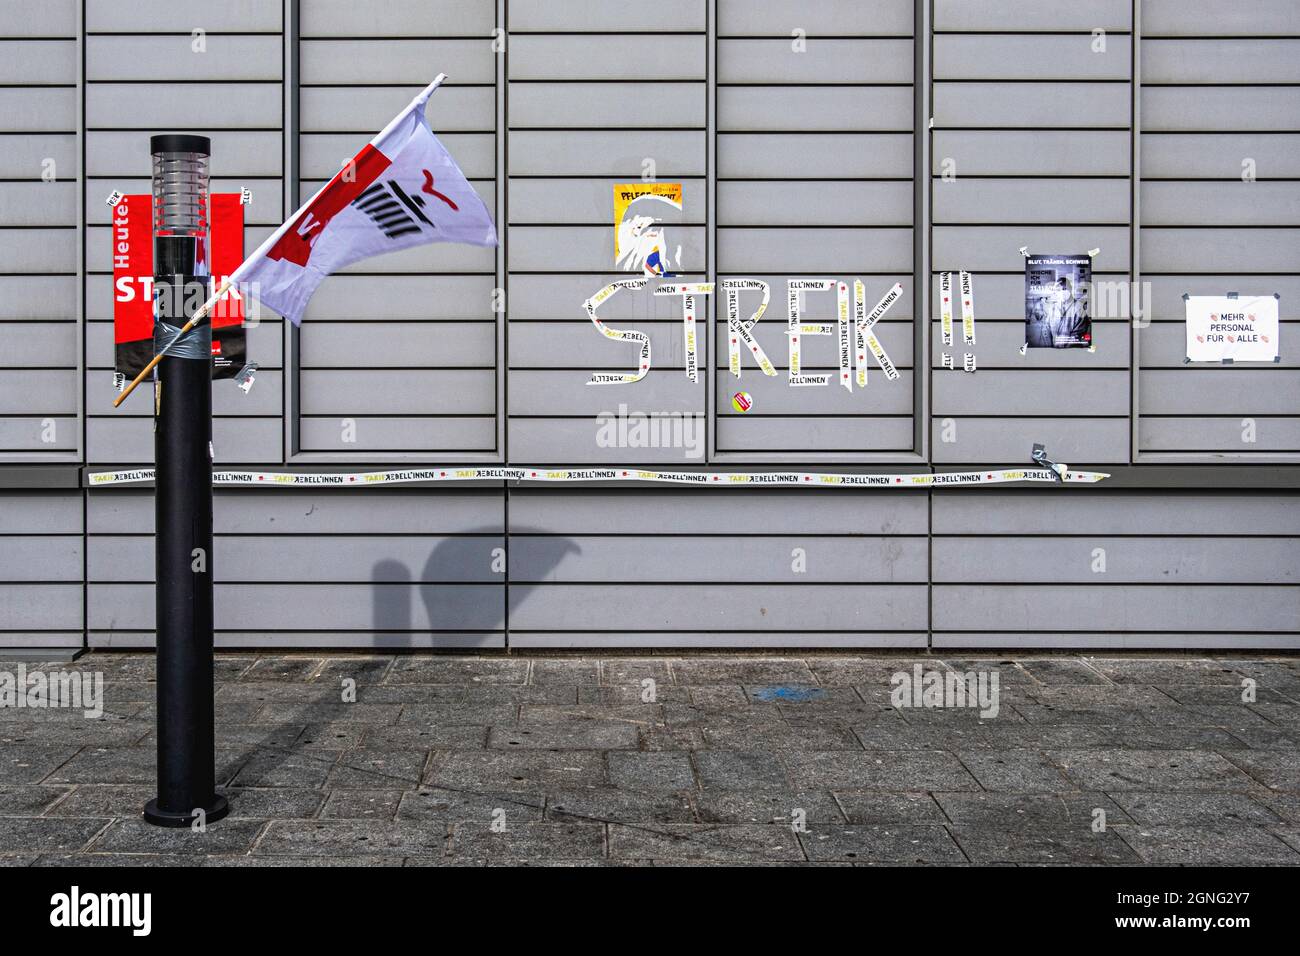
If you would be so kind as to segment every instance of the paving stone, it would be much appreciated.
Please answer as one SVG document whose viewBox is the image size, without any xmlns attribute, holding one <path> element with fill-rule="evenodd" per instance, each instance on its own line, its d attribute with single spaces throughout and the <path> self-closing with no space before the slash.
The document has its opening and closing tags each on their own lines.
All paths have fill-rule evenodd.
<svg viewBox="0 0 1300 956">
<path fill-rule="evenodd" d="M 239 680 L 256 662 L 256 655 L 250 654 L 240 655 L 223 654 L 219 653 L 214 656 L 214 680 L 219 683 Z M 148 680 L 154 680 L 154 667 L 149 667 L 148 672 Z M 91 655 L 92 660 L 97 660 L 99 655 Z M 151 665 L 154 659 L 151 655 L 148 659 Z"/>
<path fill-rule="evenodd" d="M 852 730 L 861 747 L 869 751 L 912 750 L 954 750 L 966 748 L 1005 746 L 1002 736 L 995 735 L 991 729 L 982 725 L 964 726 L 926 726 L 908 725 L 900 720 L 895 723 L 879 723 L 853 726 Z"/>
<path fill-rule="evenodd" d="M 117 853 L 79 853 L 75 854 L 42 854 L 30 865 L 38 867 L 82 868 L 141 868 L 145 867 L 190 868 L 204 866 L 208 859 L 200 855 Z"/>
<path fill-rule="evenodd" d="M 260 707 L 256 712 L 253 722 L 272 723 L 283 726 L 319 723 L 390 725 L 396 722 L 403 710 L 403 704 L 383 704 L 305 703 L 273 702 Z"/>
<path fill-rule="evenodd" d="M 400 855 L 349 855 L 345 857 L 311 856 L 302 857 L 259 855 L 235 855 L 231 856 L 212 856 L 203 858 L 202 865 L 206 867 L 272 867 L 297 868 L 347 867 L 357 869 L 376 867 L 402 867 L 406 858 Z"/>
<path fill-rule="evenodd" d="M 617 859 L 666 859 L 764 863 L 784 860 L 803 861 L 806 857 L 789 825 L 734 825 L 722 826 L 679 824 L 638 825 L 612 824 L 608 826 L 610 857 Z"/>
<path fill-rule="evenodd" d="M 743 684 L 742 689 L 750 702 L 776 704 L 784 715 L 801 715 L 826 709 L 859 708 L 864 707 L 864 702 L 852 687 L 824 687 L 814 684 L 781 683 L 777 684 Z"/>
<path fill-rule="evenodd" d="M 6 784 L 38 783 L 54 773 L 77 755 L 81 748 L 77 746 L 6 743 L 0 745 L 0 777 Z M 52 780 L 49 782 L 65 782 L 60 780 Z"/>
<path fill-rule="evenodd" d="M 86 747 L 49 775 L 45 782 L 52 783 L 128 784 L 156 784 L 156 748 L 151 746 L 127 747 Z M 216 784 L 224 785 L 247 760 L 247 751 L 218 749 L 216 753 Z"/>
<path fill-rule="evenodd" d="M 1277 791 L 1254 795 L 1255 799 L 1284 820 L 1293 823 L 1300 823 L 1300 794 Z"/>
<path fill-rule="evenodd" d="M 945 669 L 943 662 L 936 658 L 918 658 L 890 657 L 877 659 L 863 658 L 808 658 L 807 663 L 818 683 L 826 686 L 841 685 L 847 686 L 866 685 L 873 689 L 889 691 L 893 675 L 900 672 L 911 672 L 917 663 L 924 669 Z"/>
<path fill-rule="evenodd" d="M 56 786 L 23 786 L 3 784 L 0 787 L 0 817 L 19 816 L 37 816 L 71 792 L 71 788 Z"/>
<path fill-rule="evenodd" d="M 1217 661 L 1209 659 L 1188 660 L 1164 658 L 1130 658 L 1110 659 L 1090 658 L 1089 663 L 1093 668 L 1113 682 L 1121 684 L 1240 684 L 1240 675 L 1234 670 Z"/>
<path fill-rule="evenodd" d="M 990 713 L 986 715 L 976 707 L 910 707 L 898 708 L 898 712 L 905 723 L 918 726 L 951 725 L 962 726 L 981 726 L 995 723 L 999 726 L 1026 723 L 1025 718 L 1010 706 L 1000 705 L 996 714 Z"/>
<path fill-rule="evenodd" d="M 1120 791 L 1179 791 L 1200 790 L 1245 791 L 1257 788 L 1252 779 L 1218 754 L 1193 751 L 1049 750 L 1047 756 L 1081 789 L 1101 790 L 1112 793 Z"/>
<path fill-rule="evenodd" d="M 944 824 L 947 820 L 936 802 L 927 792 L 841 791 L 836 791 L 834 795 L 849 823 L 863 825 L 907 824 L 911 825 Z"/>
<path fill-rule="evenodd" d="M 1271 790 L 1300 791 L 1300 762 L 1295 751 L 1283 750 L 1273 751 L 1261 750 L 1225 751 L 1227 759 Z"/>
<path fill-rule="evenodd" d="M 140 743 L 150 731 L 150 723 L 128 719 L 121 720 L 105 718 L 93 721 L 0 721 L 0 758 L 10 744 L 29 744 L 47 747 L 64 746 L 74 749 L 84 744 L 93 744 L 97 746 L 130 746 Z"/>
<path fill-rule="evenodd" d="M 581 702 L 564 704 L 523 703 L 519 711 L 519 724 L 548 723 L 562 724 L 586 720 L 617 720 L 638 725 L 662 723 L 664 719 L 664 707 L 657 703 L 602 703 Z"/>
<path fill-rule="evenodd" d="M 709 750 L 695 753 L 693 757 L 701 787 L 726 790 L 788 789 L 790 783 L 784 768 L 776 756 L 768 752 L 752 751 Z"/>
<path fill-rule="evenodd" d="M 802 819 L 807 823 L 844 823 L 845 817 L 834 797 L 826 791 L 738 790 L 716 790 L 704 789 L 694 796 L 701 822 L 711 824 L 770 824 L 790 826 L 796 821 L 795 812 L 802 811 Z"/>
<path fill-rule="evenodd" d="M 1140 862 L 1141 858 L 1117 834 L 1118 827 L 1109 827 L 1103 832 L 1092 832 L 1091 818 L 1076 826 L 1044 825 L 1031 826 L 1023 825 L 1002 829 L 982 826 L 954 825 L 951 830 L 953 838 L 970 859 L 977 864 L 1000 862 L 1024 863 L 1115 864 Z"/>
<path fill-rule="evenodd" d="M 506 701 L 521 705 L 525 703 L 567 705 L 578 704 L 580 691 L 595 691 L 600 688 L 592 685 L 555 684 L 532 684 L 518 685 L 507 683 L 488 683 L 476 685 L 456 685 L 463 693 L 463 703 L 488 703 Z M 422 693 L 425 688 L 421 687 L 417 690 Z"/>
<path fill-rule="evenodd" d="M 992 791 L 1008 791 L 1018 793 L 1044 793 L 1073 791 L 1079 788 L 1067 780 L 1043 753 L 1032 750 L 962 750 L 957 755 L 966 768 L 985 789 Z"/>
<path fill-rule="evenodd" d="M 693 823 L 696 819 L 689 792 L 641 792 L 610 787 L 567 790 L 548 794 L 545 814 L 548 819 L 557 821 L 599 823 L 617 822 L 624 823 Z"/>
<path fill-rule="evenodd" d="M 713 728 L 705 726 L 700 733 L 710 749 L 737 749 L 747 747 L 765 750 L 862 750 L 862 745 L 849 727 L 838 723 L 807 720 L 787 721 L 763 722 L 741 726 L 731 725 Z"/>
<path fill-rule="evenodd" d="M 171 855 L 244 853 L 250 849 L 258 835 L 266 825 L 265 821 L 228 818 L 209 825 L 204 832 L 196 832 L 186 827 L 176 828 L 158 827 L 138 818 L 117 819 L 91 844 L 90 851 L 104 853 L 138 853 Z"/>
<path fill-rule="evenodd" d="M 1263 703 L 1254 705 L 1250 710 L 1258 718 L 1274 725 L 1289 729 L 1300 730 L 1300 706 Z M 1256 726 L 1253 722 L 1248 726 Z"/>
<path fill-rule="evenodd" d="M 1300 853 L 1263 827 L 1243 826 L 1213 828 L 1202 825 L 1188 826 L 1150 826 L 1122 825 L 1114 828 L 1146 863 L 1157 865 L 1220 866 L 1255 866 L 1271 864 L 1300 865 Z"/>
<path fill-rule="evenodd" d="M 1109 735 L 1109 748 L 1116 749 L 1156 750 L 1199 750 L 1244 749 L 1246 745 L 1236 736 L 1237 728 L 1233 732 L 1217 727 L 1176 726 L 1144 727 L 1134 725 L 1114 729 Z M 1050 746 L 1065 747 L 1078 747 L 1077 743 L 1061 741 Z"/>
<path fill-rule="evenodd" d="M 359 686 L 381 682 L 397 658 L 390 656 L 378 657 L 344 657 L 327 659 L 314 680 L 317 683 L 339 688 L 343 679 L 351 679 Z"/>
<path fill-rule="evenodd" d="M 1029 724 L 1044 726 L 1121 726 L 1128 725 L 1146 727 L 1152 726 L 1142 712 L 1123 704 L 1099 704 L 1075 706 L 1060 706 L 1052 704 L 1028 703 L 1022 701 L 1011 705 Z"/>
<path fill-rule="evenodd" d="M 943 826 L 925 826 L 842 825 L 826 827 L 812 827 L 806 832 L 798 835 L 810 861 L 846 860 L 851 861 L 907 862 L 964 862 L 966 858 Z"/>
<path fill-rule="evenodd" d="M 503 857 L 527 859 L 555 858 L 568 859 L 602 859 L 605 854 L 605 828 L 603 824 L 563 822 L 524 823 L 514 824 L 508 823 L 502 831 L 494 830 L 490 824 L 460 823 L 452 825 L 451 855 L 488 859 Z"/>
<path fill-rule="evenodd" d="M 633 686 L 639 695 L 642 689 L 641 682 L 647 678 L 654 680 L 657 685 L 673 684 L 674 680 L 668 660 L 651 658 L 607 658 L 599 661 L 600 684 L 616 687 L 625 686 Z"/>
<path fill-rule="evenodd" d="M 363 727 L 360 745 L 367 747 L 395 749 L 410 747 L 431 750 L 457 750 L 482 749 L 486 744 L 489 727 L 466 724 L 442 725 L 435 724 L 424 726 L 412 724 L 400 724 L 390 727 Z"/>
<path fill-rule="evenodd" d="M 120 705 L 126 703 L 143 702 L 148 703 L 156 700 L 156 684 L 149 682 L 105 680 L 102 689 L 102 701 L 106 709 L 115 709 Z"/>
<path fill-rule="evenodd" d="M 323 664 L 323 659 L 308 657 L 266 657 L 259 659 L 249 668 L 242 673 L 240 680 L 254 682 L 271 681 L 302 682 L 310 678 Z"/>
<path fill-rule="evenodd" d="M 72 819 L 57 817 L 6 817 L 0 824 L 0 853 L 54 852 L 71 853 L 83 848 L 109 823 L 108 819 Z"/>
<path fill-rule="evenodd" d="M 141 813 L 145 803 L 157 795 L 156 783 L 146 784 L 80 784 L 73 788 L 65 799 L 48 811 L 48 817 L 135 817 Z"/>
<path fill-rule="evenodd" d="M 731 710 L 753 702 L 740 683 L 720 685 L 688 685 L 689 704 L 703 712 L 718 710 Z M 775 704 L 765 702 L 756 705 L 769 709 L 774 716 L 780 716 Z"/>
<path fill-rule="evenodd" d="M 693 789 L 696 784 L 689 754 L 680 752 L 655 752 L 613 751 L 608 754 L 609 777 L 614 786 L 635 790 L 658 791 L 673 791 Z"/>
<path fill-rule="evenodd" d="M 1255 701 L 1244 700 L 1245 689 L 1242 685 L 1243 679 L 1232 685 L 1167 684 L 1156 685 L 1155 689 L 1178 703 L 1197 705 L 1214 705 L 1249 708 L 1259 703 L 1270 703 L 1286 706 L 1294 706 L 1294 700 L 1275 689 L 1265 686 L 1258 686 L 1254 689 Z"/>
<path fill-rule="evenodd" d="M 73 726 L 94 725 L 101 726 L 112 723 L 127 722 L 151 710 L 153 706 L 153 701 L 134 701 L 103 704 L 103 712 L 98 716 L 87 716 L 85 708 L 62 708 L 0 707 L 0 733 L 15 725 L 37 724 L 51 726 L 62 724 Z"/>
<path fill-rule="evenodd" d="M 1300 750 L 1300 729 L 1283 728 L 1272 725 L 1260 725 L 1248 727 L 1238 727 L 1233 729 L 1231 736 L 1239 740 L 1249 749 L 1276 750 Z"/>
<path fill-rule="evenodd" d="M 1292 826 L 1271 826 L 1267 828 L 1273 835 L 1284 842 L 1287 846 L 1300 853 L 1300 827 Z"/>
<path fill-rule="evenodd" d="M 418 790 L 403 792 L 396 816 L 399 821 L 439 821 L 445 823 L 459 823 L 464 822 L 489 823 L 497 816 L 504 814 L 508 826 L 513 821 L 537 822 L 542 819 L 546 800 L 542 792 L 489 792 L 440 788 L 423 788 Z"/>
<path fill-rule="evenodd" d="M 1105 810 L 1107 826 L 1117 822 L 1129 822 L 1129 817 L 1118 802 L 1102 792 L 1059 792 L 1018 794 L 957 792 L 953 793 L 935 793 L 934 798 L 945 815 L 955 826 L 972 828 L 1011 829 L 1023 826 L 1035 827 L 1056 826 L 1072 828 L 1092 826 L 1096 809 Z"/>
<path fill-rule="evenodd" d="M 327 795 L 322 791 L 311 789 L 279 788 L 227 788 L 225 792 L 230 802 L 230 814 L 232 818 L 279 819 L 302 819 L 316 817 Z"/>
<path fill-rule="evenodd" d="M 639 725 L 638 730 L 639 740 L 638 749 L 645 751 L 679 751 L 707 749 L 709 745 L 706 740 L 704 730 L 698 727 L 679 728 L 662 725 Z"/>
<path fill-rule="evenodd" d="M 1143 827 L 1174 825 L 1188 825 L 1231 826 L 1239 824 L 1273 824 L 1282 822 L 1281 818 L 1260 802 L 1245 794 L 1221 793 L 1166 793 L 1116 792 L 1114 799 L 1134 822 Z"/>
<path fill-rule="evenodd" d="M 481 684 L 490 683 L 523 684 L 527 681 L 529 661 L 522 659 L 474 658 L 440 657 L 401 657 L 395 661 L 387 676 L 387 682 L 391 684 Z"/>
<path fill-rule="evenodd" d="M 341 857 L 345 858 L 359 855 L 421 855 L 438 856 L 445 853 L 447 842 L 447 826 L 436 822 L 424 823 L 400 821 L 338 820 L 307 822 L 277 820 L 271 822 L 253 850 L 254 856 Z"/>
<path fill-rule="evenodd" d="M 390 820 L 394 818 L 403 795 L 402 790 L 355 790 L 339 789 L 331 793 L 320 813 L 321 819 L 373 819 Z"/>
<path fill-rule="evenodd" d="M 422 727 L 444 727 L 454 725 L 482 726 L 503 723 L 514 723 L 518 717 L 520 704 L 512 701 L 495 701 L 489 702 L 464 704 L 460 703 L 406 704 L 394 725 L 399 728 L 414 725 Z"/>
<path fill-rule="evenodd" d="M 980 789 L 978 783 L 952 754 L 939 751 L 885 751 L 863 752 L 828 751 L 824 752 L 785 752 L 780 755 L 796 788 L 844 790 L 883 790 L 900 791 Z"/>
<path fill-rule="evenodd" d="M 304 705 L 321 705 L 343 704 L 341 689 L 303 681 L 249 681 L 219 685 L 213 697 L 219 710 L 228 704 L 245 703 L 286 703 Z"/>
<path fill-rule="evenodd" d="M 340 752 L 321 750 L 291 752 L 277 749 L 264 749 L 254 752 L 240 768 L 230 784 L 236 787 L 291 787 L 320 788 L 325 782 L 333 766 L 340 756 Z"/>
<path fill-rule="evenodd" d="M 330 769 L 325 785 L 326 789 L 409 789 L 419 785 L 427 762 L 428 752 L 417 748 L 393 749 L 354 749 L 344 752 Z"/>
<path fill-rule="evenodd" d="M 690 685 L 721 684 L 798 684 L 809 685 L 818 683 L 806 661 L 797 659 L 717 657 L 680 659 L 672 661 L 672 669 L 677 682 Z"/>
<path fill-rule="evenodd" d="M 498 749 L 598 750 L 635 749 L 639 741 L 637 725 L 627 722 L 587 720 L 576 720 L 563 723 L 521 723 L 515 726 L 495 726 L 491 728 L 488 739 L 488 747 Z"/>
<path fill-rule="evenodd" d="M 1261 705 L 1244 706 L 1240 705 L 1183 704 L 1181 705 L 1139 708 L 1139 712 L 1147 722 L 1156 726 L 1175 727 L 1200 726 L 1205 727 L 1219 727 L 1234 731 L 1240 727 L 1263 726 L 1267 719 L 1258 712 Z"/>
<path fill-rule="evenodd" d="M 1040 682 L 1013 660 L 980 658 L 968 659 L 945 658 L 942 663 L 950 670 L 957 673 L 966 674 L 973 672 L 977 674 L 997 672 L 999 687 L 1005 689 L 1013 687 L 1036 688 L 1040 686 Z"/>
<path fill-rule="evenodd" d="M 579 685 L 577 689 L 577 700 L 579 704 L 605 705 L 632 705 L 640 703 L 664 704 L 669 702 L 690 703 L 690 687 L 664 682 L 657 683 L 653 689 L 653 700 L 646 700 L 647 689 L 638 683 L 589 686 Z"/>
<path fill-rule="evenodd" d="M 783 719 L 778 707 L 772 704 L 749 704 L 743 700 L 740 704 L 732 703 L 725 705 L 701 705 L 695 702 L 688 704 L 669 702 L 663 704 L 665 721 L 671 726 L 687 727 L 692 726 L 713 728 L 730 724 L 741 726 L 759 721 L 775 722 Z M 737 692 L 744 696 L 737 687 Z"/>
<path fill-rule="evenodd" d="M 597 661 L 588 659 L 541 659 L 533 661 L 529 679 L 532 684 L 594 685 L 599 683 L 599 666 Z"/>
<path fill-rule="evenodd" d="M 361 745 L 369 732 L 380 729 L 372 725 L 352 723 L 318 722 L 304 725 L 296 737 L 291 738 L 288 743 L 279 745 L 286 749 L 317 750 L 344 750 Z M 380 727 L 388 727 L 392 725 L 380 725 Z"/>
<path fill-rule="evenodd" d="M 595 751 L 486 750 L 449 752 L 434 762 L 425 776 L 424 783 L 434 787 L 446 787 L 456 789 L 476 789 L 542 791 L 580 787 L 606 786 L 609 782 L 603 754 Z M 614 752 L 610 758 L 618 756 L 623 752 Z"/>
<path fill-rule="evenodd" d="M 1152 706 L 1169 707 L 1176 702 L 1153 686 L 1126 684 L 1101 684 L 1097 685 L 1046 685 L 1035 690 L 1025 692 L 1017 697 L 1016 702 L 1033 702 L 1065 708 L 1086 709 L 1096 705 L 1119 706 L 1135 706 L 1144 704 Z"/>
<path fill-rule="evenodd" d="M 1060 658 L 1028 658 L 1019 662 L 1021 668 L 1039 682 L 1046 685 L 1070 685 L 1109 684 L 1108 680 L 1084 661 Z"/>
</svg>

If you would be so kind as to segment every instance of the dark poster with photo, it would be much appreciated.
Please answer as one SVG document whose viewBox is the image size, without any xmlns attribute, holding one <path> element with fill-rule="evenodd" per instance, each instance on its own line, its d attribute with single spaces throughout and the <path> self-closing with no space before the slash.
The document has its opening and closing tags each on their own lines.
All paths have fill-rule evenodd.
<svg viewBox="0 0 1300 956">
<path fill-rule="evenodd" d="M 1031 255 L 1026 258 L 1025 291 L 1026 344 L 1030 348 L 1088 348 L 1092 347 L 1090 299 L 1092 259 L 1088 254 L 1076 255 Z"/>
</svg>

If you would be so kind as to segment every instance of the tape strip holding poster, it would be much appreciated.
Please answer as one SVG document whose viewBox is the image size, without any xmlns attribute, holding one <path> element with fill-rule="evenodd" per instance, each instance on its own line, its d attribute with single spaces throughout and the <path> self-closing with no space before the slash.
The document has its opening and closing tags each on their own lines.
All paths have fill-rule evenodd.
<svg viewBox="0 0 1300 956">
<path fill-rule="evenodd" d="M 573 483 L 599 481 L 668 483 L 701 486 L 765 485 L 784 486 L 862 486 L 904 488 L 989 485 L 1013 483 L 1097 483 L 1109 477 L 1107 473 L 1072 471 L 1063 463 L 1052 469 L 1001 469 L 971 472 L 850 474 L 810 472 L 743 472 L 667 471 L 626 468 L 552 468 L 521 466 L 468 468 L 446 467 L 351 473 L 297 473 L 223 470 L 213 471 L 214 484 L 245 486 L 331 486 L 356 487 L 410 483 L 438 483 L 468 481 L 499 480 L 550 483 Z M 88 476 L 91 488 L 153 481 L 153 469 L 92 472 Z"/>
</svg>

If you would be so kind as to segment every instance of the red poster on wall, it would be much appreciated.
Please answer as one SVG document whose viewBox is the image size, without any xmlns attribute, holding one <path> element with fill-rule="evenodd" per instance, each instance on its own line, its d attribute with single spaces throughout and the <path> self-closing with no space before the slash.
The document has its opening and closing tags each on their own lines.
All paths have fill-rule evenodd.
<svg viewBox="0 0 1300 956">
<path fill-rule="evenodd" d="M 115 369 L 118 388 L 134 378 L 154 356 L 153 257 L 151 222 L 151 196 L 147 194 L 124 195 L 112 209 Z M 218 285 L 243 262 L 243 207 L 238 193 L 210 195 L 210 271 Z M 233 378 L 247 361 L 243 300 L 232 291 L 213 309 L 213 378 Z"/>
</svg>

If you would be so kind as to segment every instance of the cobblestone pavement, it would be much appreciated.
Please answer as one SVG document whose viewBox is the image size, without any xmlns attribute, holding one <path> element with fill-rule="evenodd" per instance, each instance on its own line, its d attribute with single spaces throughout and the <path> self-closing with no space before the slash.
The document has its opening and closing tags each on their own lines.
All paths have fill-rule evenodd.
<svg viewBox="0 0 1300 956">
<path fill-rule="evenodd" d="M 151 828 L 138 811 L 154 791 L 152 655 L 96 653 L 71 664 L 0 664 L 0 675 L 69 669 L 104 674 L 105 714 L 96 720 L 70 709 L 0 708 L 0 860 L 8 864 L 364 865 L 582 864 L 1300 864 L 1300 658 L 1081 657 L 943 658 L 812 656 L 573 657 L 220 655 L 217 664 L 217 774 L 232 803 L 231 816 L 200 833 Z M 972 707 L 894 707 L 890 678 L 922 670 L 998 674 L 998 714 L 985 719 Z M 348 682 L 355 682 L 355 703 L 342 700 Z"/>
</svg>

